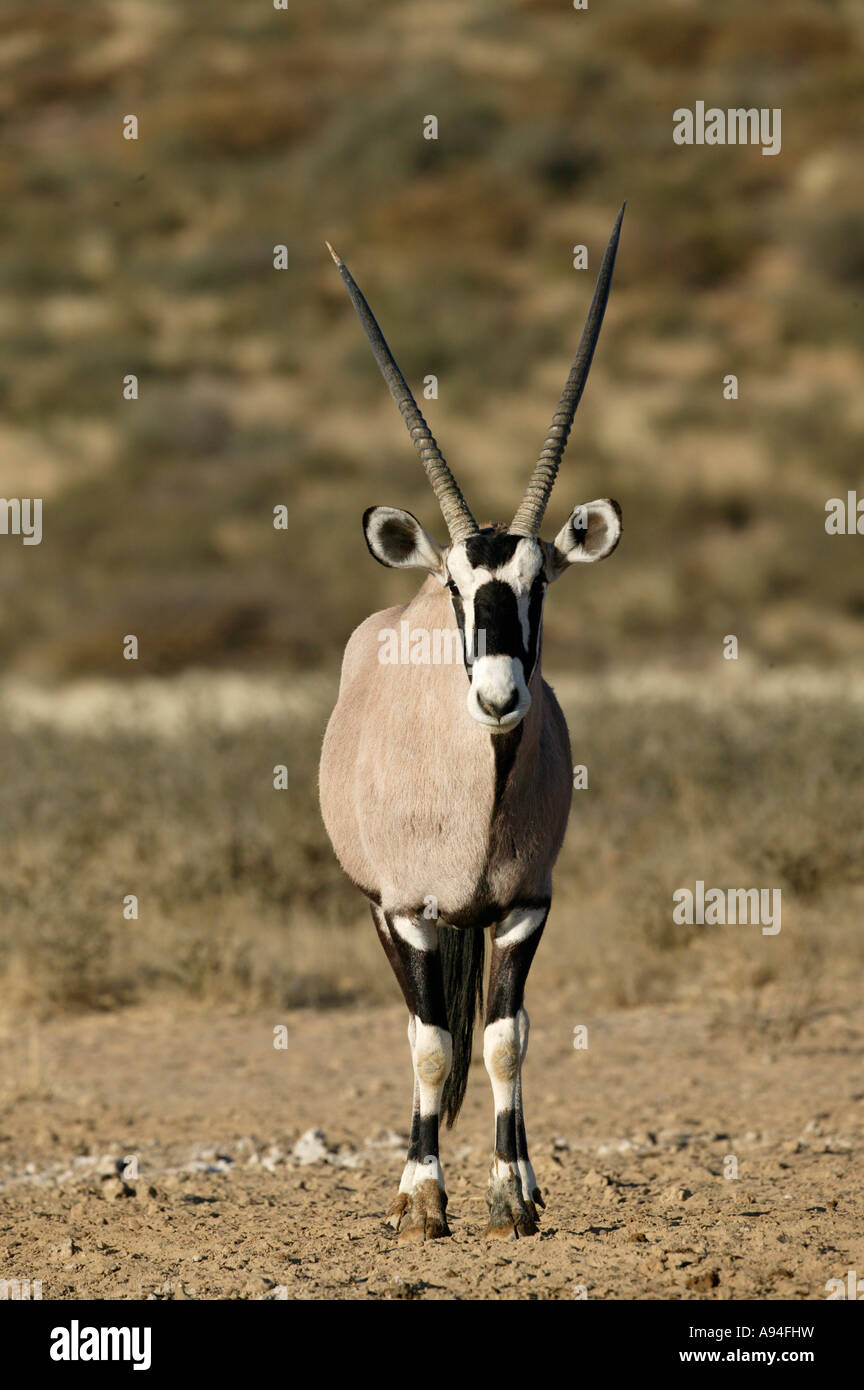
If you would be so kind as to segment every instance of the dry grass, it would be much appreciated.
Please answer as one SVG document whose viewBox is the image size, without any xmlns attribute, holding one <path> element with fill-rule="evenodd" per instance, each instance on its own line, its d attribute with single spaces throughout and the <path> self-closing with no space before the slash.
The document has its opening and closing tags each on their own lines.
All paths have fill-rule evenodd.
<svg viewBox="0 0 864 1390">
<path fill-rule="evenodd" d="M 88 707 L 80 691 L 34 701 L 30 724 L 22 716 L 22 691 L 4 708 L 15 729 L 0 739 L 4 768 L 0 813 L 6 829 L 0 903 L 4 998 L 10 1008 L 44 1015 L 56 1010 L 110 1008 L 167 993 L 231 1008 L 313 1006 L 399 997 L 361 897 L 341 878 L 316 809 L 316 761 L 329 698 L 318 683 L 284 694 L 284 713 L 266 685 L 241 719 L 241 689 L 194 679 L 159 686 L 161 704 L 133 731 L 142 695 L 115 691 L 116 719 L 109 718 L 108 687 Z M 571 693 L 563 680 L 575 760 L 589 767 L 589 790 L 575 792 L 552 918 L 532 976 L 532 988 L 554 992 L 579 1022 L 594 1007 L 695 999 L 722 1014 L 725 1000 L 750 1009 L 756 1039 L 768 1015 L 773 1029 L 796 1031 L 844 978 L 857 977 L 864 961 L 859 922 L 864 895 L 864 784 L 860 738 L 860 698 L 757 699 L 758 681 L 739 699 L 720 693 L 712 705 L 658 692 L 640 701 L 585 683 Z M 711 887 L 781 887 L 784 923 L 778 937 L 763 937 L 757 926 L 683 927 L 672 924 L 672 892 L 701 878 Z M 289 766 L 290 792 L 274 791 L 271 776 L 277 762 Z M 132 892 L 141 900 L 138 921 L 123 921 L 122 900 Z"/>
</svg>

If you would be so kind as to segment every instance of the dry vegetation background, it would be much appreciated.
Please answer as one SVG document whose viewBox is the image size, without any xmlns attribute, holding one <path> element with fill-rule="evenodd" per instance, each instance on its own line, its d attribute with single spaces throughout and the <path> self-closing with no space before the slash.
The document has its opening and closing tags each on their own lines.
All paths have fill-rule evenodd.
<svg viewBox="0 0 864 1390">
<path fill-rule="evenodd" d="M 396 996 L 360 898 L 343 883 L 318 818 L 314 768 L 346 635 L 370 610 L 409 596 L 415 580 L 376 567 L 361 541 L 360 514 L 372 502 L 407 506 L 441 535 L 434 501 L 322 243 L 334 242 L 367 292 L 410 381 L 439 376 L 429 420 L 478 515 L 511 517 L 577 343 L 600 251 L 622 198 L 629 200 L 610 313 L 550 513 L 550 532 L 577 502 L 612 493 L 624 506 L 625 538 L 611 563 L 559 585 L 548 604 L 544 669 L 562 693 L 577 759 L 590 767 L 590 791 L 577 793 L 550 931 L 531 980 L 567 999 L 618 1006 L 657 999 L 751 1000 L 754 1032 L 794 1036 L 861 966 L 864 886 L 860 655 L 864 591 L 860 538 L 825 536 L 824 502 L 861 484 L 864 240 L 860 157 L 863 9 L 850 3 L 610 4 L 575 13 L 565 1 L 299 4 L 277 13 L 268 1 L 12 3 L 0 14 L 0 495 L 44 497 L 44 544 L 34 549 L 0 537 L 0 827 L 0 968 L 10 1009 L 110 1008 L 172 992 L 233 1007 L 319 1005 Z M 671 891 L 699 877 L 711 886 L 781 886 L 784 930 L 673 928 Z M 672 111 L 707 104 L 783 108 L 782 152 L 672 145 Z M 140 662 L 121 660 L 122 634 L 140 636 Z M 571 269 L 571 246 L 589 245 L 591 272 Z M 290 503 L 291 531 L 273 531 L 272 507 Z M 739 636 L 741 662 L 722 661 L 724 634 Z M 122 921 L 121 899 L 140 895 L 141 920 Z M 291 792 L 272 790 L 276 762 L 289 765 Z M 723 401 L 722 377 L 739 375 L 740 400 Z M 124 114 L 140 118 L 139 141 L 121 139 Z M 122 377 L 135 372 L 141 399 L 123 401 Z M 439 117 L 438 142 L 421 138 L 426 113 Z M 274 244 L 288 245 L 289 269 L 273 270 Z"/>
</svg>

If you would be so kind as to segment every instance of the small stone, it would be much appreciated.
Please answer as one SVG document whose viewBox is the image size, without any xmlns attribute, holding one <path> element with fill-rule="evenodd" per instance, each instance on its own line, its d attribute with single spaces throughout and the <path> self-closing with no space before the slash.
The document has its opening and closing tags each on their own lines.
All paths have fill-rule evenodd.
<svg viewBox="0 0 864 1390">
<path fill-rule="evenodd" d="M 135 1189 L 130 1187 L 118 1177 L 110 1177 L 103 1179 L 100 1190 L 103 1200 L 114 1201 L 121 1198 L 135 1195 Z"/>
<path fill-rule="evenodd" d="M 705 1292 L 718 1286 L 720 1282 L 719 1271 L 713 1269 L 688 1275 L 685 1280 L 685 1286 L 695 1291 Z"/>
<path fill-rule="evenodd" d="M 80 1252 L 81 1246 L 75 1242 L 70 1235 L 52 1248 L 51 1253 L 57 1257 L 67 1259 Z"/>
<path fill-rule="evenodd" d="M 260 1156 L 260 1165 L 267 1171 L 273 1173 L 279 1163 L 283 1161 L 285 1156 L 283 1151 L 276 1144 L 271 1144 L 265 1153 Z M 297 1159 L 297 1149 L 307 1136 L 303 1137 L 295 1147 L 294 1155 Z M 316 1157 L 298 1161 L 316 1162 Z M 326 1145 L 324 1151 L 326 1156 Z"/>
<path fill-rule="evenodd" d="M 586 1175 L 583 1181 L 585 1186 L 603 1188 L 613 1185 L 610 1177 L 592 1168 Z"/>
<path fill-rule="evenodd" d="M 633 1137 L 633 1143 L 641 1147 L 657 1147 L 657 1137 L 652 1131 L 642 1130 L 635 1133 Z"/>
<path fill-rule="evenodd" d="M 692 1192 L 687 1188 L 682 1186 L 674 1185 L 666 1190 L 663 1195 L 664 1202 L 668 1205 L 676 1205 L 684 1202 L 692 1196 Z"/>
<path fill-rule="evenodd" d="M 292 1150 L 292 1157 L 295 1162 L 306 1165 L 327 1161 L 328 1153 L 325 1133 L 319 1128 L 307 1130 L 295 1144 Z"/>
</svg>

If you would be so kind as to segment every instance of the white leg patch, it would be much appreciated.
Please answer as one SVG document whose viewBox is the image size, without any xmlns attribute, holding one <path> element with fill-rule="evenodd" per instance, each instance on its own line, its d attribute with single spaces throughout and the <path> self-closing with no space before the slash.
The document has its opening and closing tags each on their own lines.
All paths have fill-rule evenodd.
<svg viewBox="0 0 864 1390">
<path fill-rule="evenodd" d="M 415 1160 L 408 1160 L 404 1166 L 402 1175 L 398 1189 L 400 1193 L 410 1193 L 414 1185 L 415 1175 L 418 1165 Z"/>
<path fill-rule="evenodd" d="M 538 1189 L 538 1185 L 533 1168 L 529 1160 L 525 1159 L 518 1159 L 517 1165 L 521 1182 L 523 1197 L 526 1202 L 533 1200 L 533 1193 Z"/>
<path fill-rule="evenodd" d="M 433 1025 L 426 1025 L 417 1018 L 413 1054 L 413 1061 L 416 1082 L 419 1090 L 420 1114 L 424 1116 L 438 1113 L 443 1086 L 452 1066 L 452 1038 L 449 1032 Z"/>
<path fill-rule="evenodd" d="M 417 1166 L 416 1160 L 408 1159 L 405 1164 L 399 1186 L 399 1193 L 410 1193 L 413 1187 L 415 1171 Z M 408 1038 L 413 1062 L 416 1033 L 416 1018 L 411 1014 L 408 1024 Z M 414 1114 L 419 1111 L 419 1089 L 417 1080 L 415 1075 L 413 1091 L 412 1122 Z"/>
<path fill-rule="evenodd" d="M 398 916 L 394 915 L 392 919 L 393 930 L 409 945 L 415 949 L 423 951 L 430 951 L 434 949 L 437 943 L 437 926 L 433 923 L 421 921 L 408 916 Z"/>
<path fill-rule="evenodd" d="M 491 1163 L 490 1172 L 490 1180 L 493 1185 L 499 1183 L 505 1182 L 514 1175 L 514 1166 L 498 1156 L 494 1155 Z"/>
<path fill-rule="evenodd" d="M 520 1062 L 524 1060 L 527 1050 L 530 1028 L 530 1021 L 526 1011 L 523 1006 L 518 1012 L 516 1016 L 516 1024 L 520 1050 Z"/>
<path fill-rule="evenodd" d="M 416 1163 L 413 1187 L 417 1188 L 421 1182 L 435 1181 L 443 1193 L 445 1186 L 443 1172 L 438 1159 L 432 1155 L 428 1155 Z"/>
<path fill-rule="evenodd" d="M 548 914 L 548 907 L 531 909 L 517 907 L 512 911 L 497 925 L 494 935 L 495 946 L 502 948 L 515 945 L 525 940 L 542 925 Z"/>
<path fill-rule="evenodd" d="M 521 1060 L 516 1022 L 514 1018 L 498 1020 L 487 1026 L 484 1032 L 484 1062 L 491 1081 L 496 1116 L 501 1110 L 512 1110 L 514 1106 L 515 1089 Z"/>
</svg>

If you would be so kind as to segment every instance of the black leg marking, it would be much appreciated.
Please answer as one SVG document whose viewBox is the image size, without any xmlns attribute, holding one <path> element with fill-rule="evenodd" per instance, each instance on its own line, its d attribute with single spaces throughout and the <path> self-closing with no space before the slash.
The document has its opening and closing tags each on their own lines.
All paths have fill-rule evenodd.
<svg viewBox="0 0 864 1390">
<path fill-rule="evenodd" d="M 524 1008 L 525 983 L 548 915 L 548 902 L 535 906 L 516 905 L 492 932 L 492 956 L 484 1035 L 484 1060 L 492 1083 L 495 1106 L 495 1145 L 487 1197 L 490 1213 L 486 1236 L 511 1238 L 536 1234 L 536 1202 L 542 1203 L 528 1156 L 522 1101 L 521 1068 L 527 1046 L 528 1020 Z"/>
<path fill-rule="evenodd" d="M 414 1099 L 408 1151 L 399 1192 L 388 1214 L 387 1222 L 398 1230 L 400 1241 L 420 1241 L 449 1234 L 445 1214 L 447 1201 L 439 1161 L 439 1118 L 442 1090 L 452 1062 L 452 1045 L 447 1023 L 437 925 L 415 914 L 388 913 L 373 905 L 376 929 L 410 1010 L 409 1033 L 414 1071 Z"/>
</svg>

